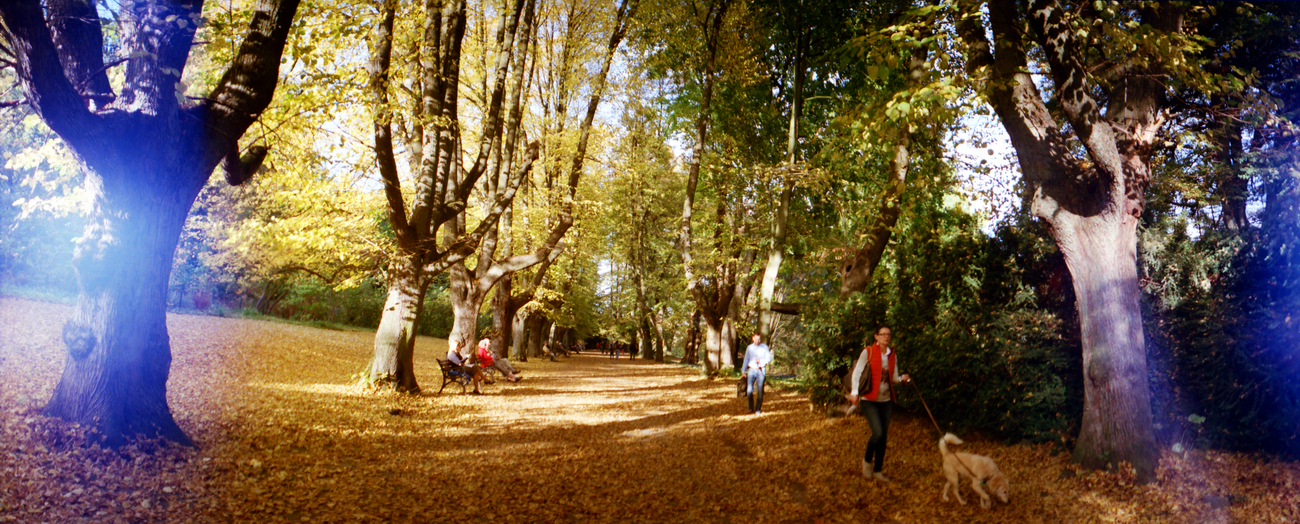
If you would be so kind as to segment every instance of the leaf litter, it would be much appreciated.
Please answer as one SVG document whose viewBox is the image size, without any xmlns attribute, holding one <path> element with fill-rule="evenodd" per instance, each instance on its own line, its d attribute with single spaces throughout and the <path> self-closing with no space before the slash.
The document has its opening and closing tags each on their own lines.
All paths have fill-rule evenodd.
<svg viewBox="0 0 1300 524">
<path fill-rule="evenodd" d="M 0 296 L 0 522 L 42 523 L 267 522 L 1053 522 L 1298 522 L 1300 464 L 1244 454 L 1212 451 L 1164 452 L 1156 484 L 1134 485 L 1132 471 L 1083 472 L 1049 444 L 1011 446 L 966 434 L 965 450 L 993 457 L 1012 482 L 1011 503 L 983 510 L 967 484 L 961 488 L 970 505 L 943 502 L 936 433 L 923 415 L 897 412 L 891 431 L 885 484 L 861 478 L 860 463 L 867 430 L 861 417 L 824 418 L 799 393 L 770 389 L 762 416 L 750 416 L 729 382 L 703 380 L 694 368 L 585 354 L 554 362 L 541 359 L 519 364 L 525 381 L 484 386 L 484 396 L 465 395 L 451 386 L 439 396 L 437 360 L 446 350 L 446 341 L 422 337 L 417 343 L 416 372 L 426 392 L 419 396 L 367 392 L 353 385 L 349 377 L 367 364 L 373 341 L 372 333 L 325 330 L 272 322 L 187 315 L 167 316 L 174 354 L 168 396 L 176 421 L 198 444 L 194 449 L 141 439 L 115 450 L 99 447 L 85 429 L 39 414 L 59 377 L 65 353 L 58 335 L 70 307 Z"/>
</svg>

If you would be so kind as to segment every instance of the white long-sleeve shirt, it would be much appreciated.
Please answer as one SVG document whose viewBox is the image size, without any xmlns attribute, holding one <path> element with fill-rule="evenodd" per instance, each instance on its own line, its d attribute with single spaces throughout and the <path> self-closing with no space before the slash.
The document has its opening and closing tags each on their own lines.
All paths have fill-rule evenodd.
<svg viewBox="0 0 1300 524">
<path fill-rule="evenodd" d="M 773 360 L 773 355 L 769 347 L 765 344 L 761 342 L 757 344 L 752 344 L 747 347 L 743 362 L 743 369 L 746 370 L 754 368 L 765 368 Z"/>
</svg>

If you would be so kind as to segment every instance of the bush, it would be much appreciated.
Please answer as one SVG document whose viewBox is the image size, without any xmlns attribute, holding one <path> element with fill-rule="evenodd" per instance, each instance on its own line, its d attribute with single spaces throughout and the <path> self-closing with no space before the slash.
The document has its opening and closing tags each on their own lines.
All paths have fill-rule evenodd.
<svg viewBox="0 0 1300 524">
<path fill-rule="evenodd" d="M 802 381 L 813 403 L 837 402 L 841 378 L 880 325 L 892 326 L 900 370 L 913 376 L 916 387 L 901 386 L 895 390 L 900 408 L 920 413 L 923 409 L 918 390 L 944 430 L 963 432 L 978 428 L 1010 440 L 1050 441 L 1070 444 L 1082 407 L 1081 356 L 1077 342 L 1077 322 L 1067 312 L 1074 308 L 1068 278 L 1051 242 L 1042 238 L 1042 231 L 1004 227 L 992 239 L 979 232 L 971 218 L 960 211 L 940 212 L 915 217 L 894 237 L 893 256 L 879 267 L 870 288 L 844 301 L 829 301 L 814 309 L 802 326 L 809 341 Z"/>
</svg>

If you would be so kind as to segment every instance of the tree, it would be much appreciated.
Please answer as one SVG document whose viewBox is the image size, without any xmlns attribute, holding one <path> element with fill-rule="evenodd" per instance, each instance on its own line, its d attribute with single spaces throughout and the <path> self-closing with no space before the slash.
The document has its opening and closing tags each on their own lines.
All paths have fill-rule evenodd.
<svg viewBox="0 0 1300 524">
<path fill-rule="evenodd" d="M 408 77 L 411 88 L 404 91 L 412 109 L 401 128 L 415 183 L 409 206 L 403 190 L 393 145 L 394 102 L 390 102 L 390 91 L 394 90 L 392 58 L 397 2 L 386 1 L 380 6 L 379 21 L 373 32 L 370 67 L 376 157 L 388 206 L 387 215 L 395 235 L 396 250 L 389 264 L 388 296 L 376 334 L 373 357 L 367 373 L 369 382 L 412 393 L 419 392 L 413 362 L 416 328 L 429 278 L 464 260 L 496 225 L 537 156 L 536 144 L 530 145 L 505 184 L 495 183 L 503 139 L 505 83 L 524 1 L 512 0 L 499 14 L 492 67 L 490 71 L 477 152 L 468 168 L 461 165 L 462 127 L 460 121 L 461 56 L 466 27 L 467 1 L 453 0 L 439 4 L 431 2 L 422 7 L 423 32 L 413 40 L 410 51 L 419 64 Z M 472 230 L 461 229 L 471 194 L 484 177 L 492 184 L 482 219 Z"/>
<path fill-rule="evenodd" d="M 44 413 L 94 427 L 113 445 L 135 434 L 155 435 L 182 443 L 192 443 L 173 419 L 165 394 L 171 355 L 165 319 L 167 284 L 174 251 L 189 207 L 219 162 L 229 183 L 237 186 L 251 178 L 267 153 L 263 147 L 239 155 L 239 139 L 272 100 L 280 59 L 298 3 L 294 0 L 262 0 L 256 4 L 247 34 L 234 60 L 209 94 L 186 98 L 182 78 L 201 19 L 202 2 L 143 1 L 124 5 L 115 29 L 125 80 L 118 92 L 110 83 L 104 58 L 104 32 L 94 3 L 72 0 L 41 1 L 17 0 L 0 3 L 7 49 L 13 54 L 28 103 L 76 154 L 83 170 L 87 199 L 87 224 L 74 255 L 79 291 L 78 303 L 62 334 L 70 357 Z"/>
<path fill-rule="evenodd" d="M 449 341 L 454 347 L 457 342 L 464 342 L 467 349 L 474 336 L 478 312 L 487 293 L 504 276 L 545 261 L 553 262 L 560 252 L 560 242 L 574 223 L 574 201 L 582 173 L 595 116 L 606 89 L 606 81 L 615 56 L 637 7 L 636 0 L 623 0 L 619 5 L 612 23 L 608 43 L 600 56 L 600 69 L 596 76 L 587 108 L 578 130 L 578 142 L 566 169 L 560 172 L 567 174 L 560 199 L 558 212 L 546 237 L 534 252 L 521 255 L 507 256 L 500 260 L 494 259 L 499 238 L 508 238 L 510 231 L 499 228 L 491 232 L 478 254 L 478 262 L 472 272 L 462 262 L 452 267 L 452 299 L 455 321 Z M 517 67 L 514 85 L 515 107 L 522 94 L 522 67 Z M 550 264 L 539 268 L 534 276 L 535 280 L 543 277 Z M 557 118 L 563 119 L 562 104 L 557 110 Z M 498 337 L 504 343 L 505 330 L 499 330 Z M 518 120 L 518 111 L 512 111 L 512 118 Z M 507 149 L 513 145 L 511 138 L 507 138 Z M 569 49 L 571 44 L 566 36 L 565 49 Z M 502 310 L 499 318 L 507 318 Z M 503 343 L 497 347 L 503 353 Z M 509 306 L 498 301 L 499 306 Z M 575 9 L 570 9 L 571 18 Z"/>
<path fill-rule="evenodd" d="M 782 2 L 758 2 L 754 9 L 764 25 L 770 26 L 773 54 L 772 75 L 782 93 L 788 96 L 788 129 L 786 138 L 784 179 L 771 227 L 771 238 L 767 251 L 767 260 L 761 279 L 757 306 L 759 334 L 770 343 L 776 318 L 773 303 L 778 275 L 785 256 L 789 224 L 789 212 L 799 170 L 806 170 L 800 159 L 801 134 L 807 138 L 808 133 L 803 130 L 807 78 L 809 70 L 822 62 L 833 46 L 839 47 L 850 34 L 850 22 L 854 19 L 853 4 L 836 0 L 826 1 L 801 0 L 789 6 Z M 785 312 L 796 311 L 787 305 Z"/>
<path fill-rule="evenodd" d="M 999 1 L 987 3 L 990 33 L 986 33 L 979 2 L 960 2 L 958 30 L 964 44 L 969 74 L 987 79 L 981 90 L 1005 128 L 1018 157 L 1026 189 L 1032 197 L 1031 212 L 1046 222 L 1068 266 L 1078 301 L 1085 379 L 1085 410 L 1073 458 L 1090 468 L 1130 461 L 1142 482 L 1154 481 L 1158 457 L 1153 430 L 1136 258 L 1136 232 L 1151 174 L 1150 161 L 1154 143 L 1165 121 L 1165 79 L 1189 71 L 1189 52 L 1198 45 L 1184 31 L 1185 7 L 1168 2 L 1155 2 L 1131 8 L 1085 2 L 1068 8 L 1053 0 L 1039 0 L 1030 5 Z M 1045 98 L 1030 74 L 1029 56 L 1034 45 L 1043 54 L 1051 82 Z"/>
<path fill-rule="evenodd" d="M 701 55 L 697 73 L 700 91 L 692 151 L 688 166 L 687 181 L 681 221 L 679 243 L 688 293 L 697 303 L 707 327 L 705 371 L 710 374 L 732 365 L 732 349 L 735 343 L 734 326 L 730 325 L 728 314 L 735 291 L 735 265 L 726 261 L 717 267 L 718 274 L 707 282 L 695 267 L 692 251 L 694 236 L 692 220 L 701 167 L 706 149 L 711 118 L 711 106 L 718 75 L 718 55 L 722 42 L 722 30 L 731 4 L 730 0 L 713 0 L 702 6 L 693 1 L 689 5 L 689 18 L 694 27 L 699 29 L 702 40 Z"/>
<path fill-rule="evenodd" d="M 675 206 L 680 205 L 682 182 L 672 168 L 672 154 L 667 127 L 658 112 L 663 109 L 634 98 L 625 105 L 620 128 L 624 131 L 617 141 L 615 153 L 617 159 L 612 178 L 606 182 L 609 198 L 604 225 L 609 229 L 600 233 L 607 241 L 608 259 L 624 271 L 614 271 L 614 278 L 631 281 L 630 285 L 617 287 L 625 290 L 630 288 L 634 295 L 634 316 L 638 321 L 638 329 L 647 357 L 662 361 L 666 341 L 664 324 L 669 321 L 667 311 L 677 311 L 683 307 L 680 290 L 685 287 L 681 281 L 680 266 L 671 262 L 678 255 L 671 236 L 676 213 Z M 621 297 L 610 296 L 610 305 L 615 307 Z M 638 81 L 632 80 L 634 91 L 642 91 Z"/>
<path fill-rule="evenodd" d="M 941 108 L 951 87 L 927 85 L 931 68 L 926 66 L 930 48 L 936 41 L 932 31 L 921 24 L 915 32 L 907 30 L 907 25 L 901 20 L 898 24 L 862 39 L 856 46 L 895 51 L 902 57 L 898 60 L 906 64 L 903 88 L 886 103 L 874 108 L 885 116 L 873 122 L 878 141 L 888 142 L 888 178 L 879 202 L 879 209 L 866 233 L 865 243 L 840 269 L 841 283 L 840 294 L 842 298 L 866 288 L 887 247 L 901 212 L 901 200 L 907 187 L 909 168 L 912 161 L 913 135 L 919 123 L 931 120 L 923 107 Z M 877 73 L 887 86 L 898 81 L 888 82 L 888 73 Z M 907 13 L 896 16 L 904 19 L 917 14 Z M 903 38 L 881 38 L 902 34 Z M 925 88 L 931 95 L 925 96 Z"/>
</svg>

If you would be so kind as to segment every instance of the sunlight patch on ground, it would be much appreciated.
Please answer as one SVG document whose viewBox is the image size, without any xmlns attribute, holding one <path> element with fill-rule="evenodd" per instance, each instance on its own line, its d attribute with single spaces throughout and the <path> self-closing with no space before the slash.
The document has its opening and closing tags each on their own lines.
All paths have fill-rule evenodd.
<svg viewBox="0 0 1300 524">
<path fill-rule="evenodd" d="M 370 396 L 354 385 L 344 384 L 328 384 L 330 383 L 311 384 L 267 383 L 269 382 L 259 383 L 254 382 L 246 384 L 247 386 L 286 392 L 321 394 L 326 394 L 340 396 L 361 397 Z"/>
</svg>

